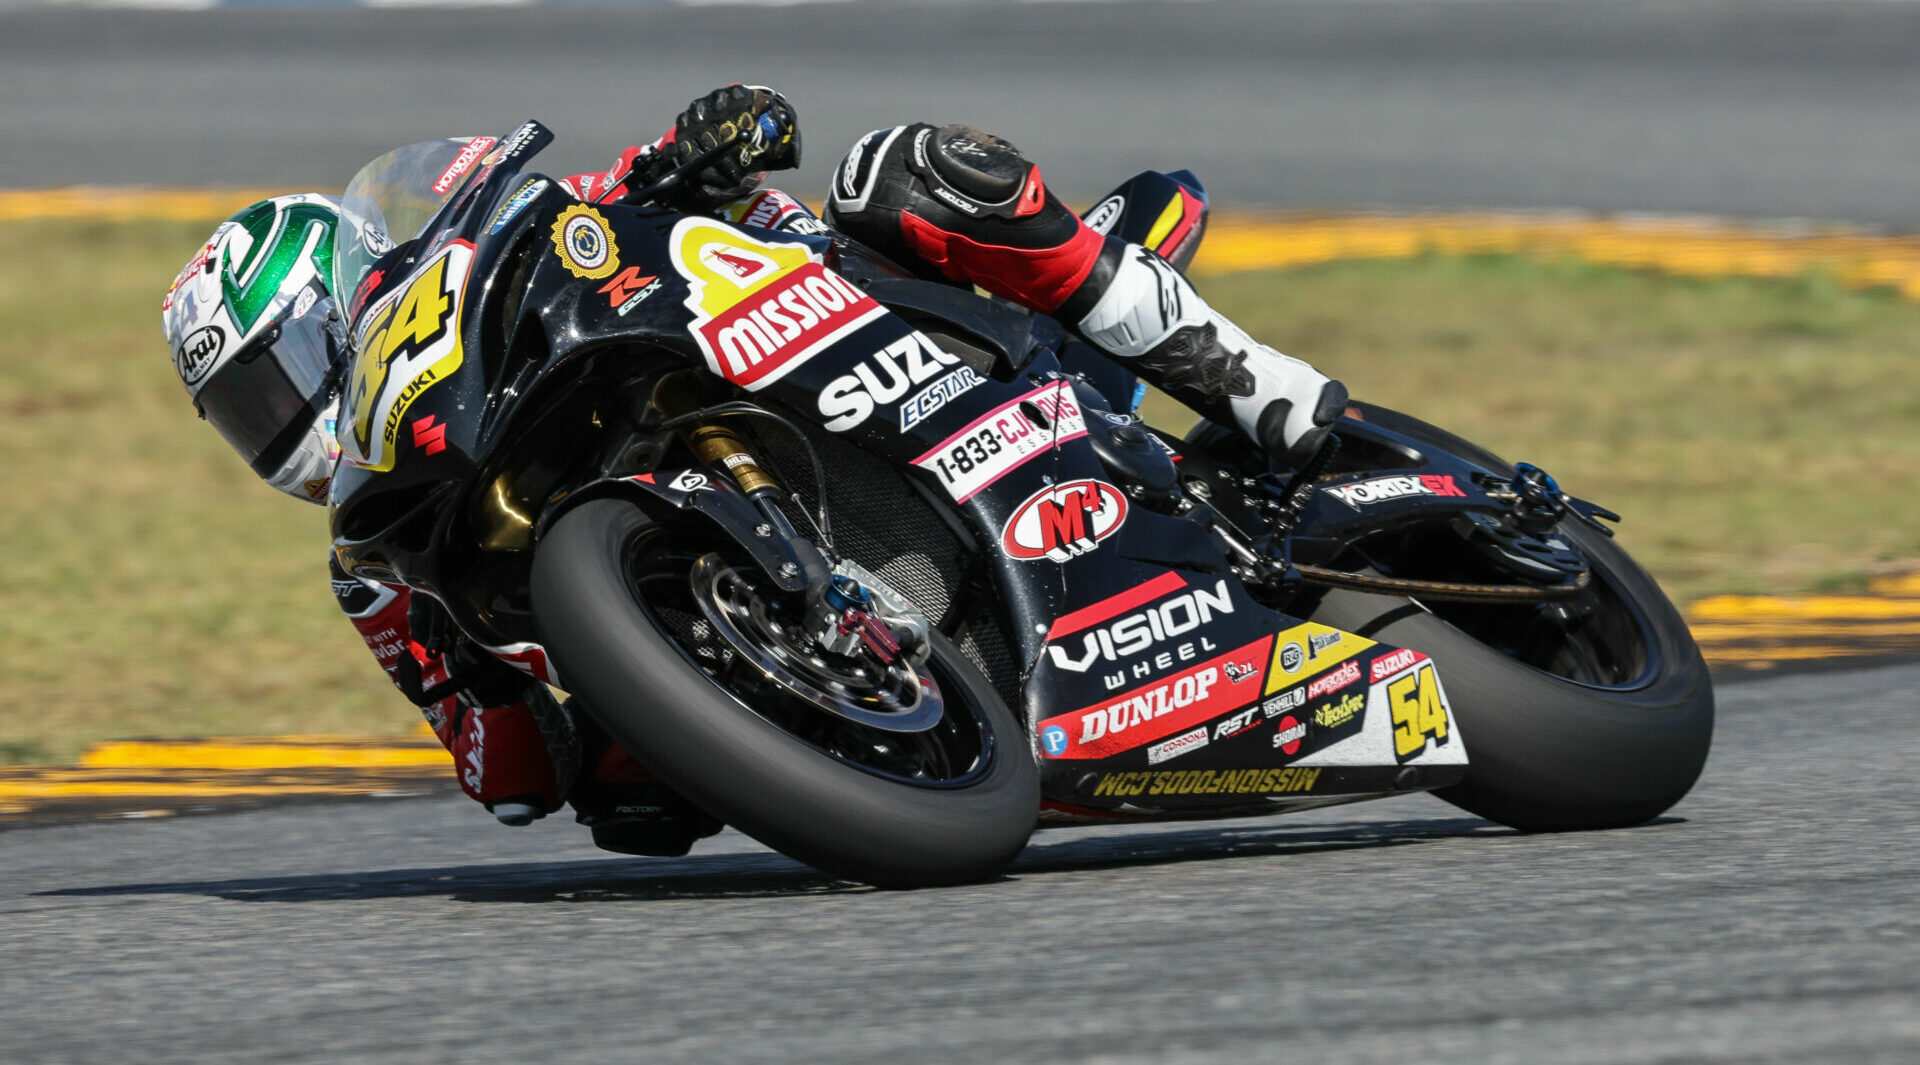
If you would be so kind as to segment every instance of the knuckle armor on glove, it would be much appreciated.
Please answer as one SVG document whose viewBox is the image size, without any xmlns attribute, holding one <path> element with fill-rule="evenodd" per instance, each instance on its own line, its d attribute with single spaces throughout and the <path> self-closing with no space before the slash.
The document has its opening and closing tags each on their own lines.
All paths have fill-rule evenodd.
<svg viewBox="0 0 1920 1065">
<path fill-rule="evenodd" d="M 677 119 L 671 153 L 675 165 L 686 165 L 703 153 L 729 146 L 694 174 L 688 186 L 688 195 L 707 207 L 745 196 L 757 186 L 762 172 L 799 165 L 800 143 L 796 112 L 783 96 L 765 87 L 736 85 L 717 90 L 693 102 Z"/>
</svg>

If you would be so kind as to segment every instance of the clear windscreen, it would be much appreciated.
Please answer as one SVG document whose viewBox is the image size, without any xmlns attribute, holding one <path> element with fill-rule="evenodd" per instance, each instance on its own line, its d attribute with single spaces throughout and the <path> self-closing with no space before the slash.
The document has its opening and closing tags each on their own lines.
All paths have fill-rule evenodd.
<svg viewBox="0 0 1920 1065">
<path fill-rule="evenodd" d="M 375 262 L 399 244 L 416 237 L 421 229 L 472 175 L 482 169 L 482 158 L 496 142 L 492 137 L 443 139 L 406 145 L 379 156 L 361 168 L 349 182 L 341 202 L 342 223 L 335 243 L 333 291 L 347 313 L 357 314 L 363 309 L 354 302 L 360 285 Z"/>
</svg>

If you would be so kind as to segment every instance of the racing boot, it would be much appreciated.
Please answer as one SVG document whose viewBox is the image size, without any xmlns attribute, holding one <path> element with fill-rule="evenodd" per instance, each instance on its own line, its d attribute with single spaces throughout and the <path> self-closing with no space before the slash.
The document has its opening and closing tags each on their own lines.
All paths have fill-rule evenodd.
<svg viewBox="0 0 1920 1065">
<path fill-rule="evenodd" d="M 590 828 L 595 845 L 611 852 L 635 855 L 671 857 L 686 855 L 695 841 L 715 834 L 724 826 L 688 802 L 614 742 L 588 715 L 578 713 L 571 699 L 565 706 L 574 719 L 582 739 L 586 770 L 569 797 L 577 822 Z"/>
<path fill-rule="evenodd" d="M 456 776 L 463 791 L 507 825 L 522 826 L 558 809 L 577 778 L 581 755 L 571 720 L 543 686 L 494 661 L 452 669 L 443 655 L 429 651 L 417 638 L 411 589 L 364 580 L 346 574 L 336 559 L 330 559 L 333 590 L 339 605 L 389 678 L 402 691 L 432 689 L 456 673 L 476 680 L 467 690 L 421 706 L 424 719 L 454 760 Z"/>
<path fill-rule="evenodd" d="M 1319 449 L 1349 402 L 1345 386 L 1309 365 L 1257 341 L 1202 300 L 1187 279 L 1157 253 L 1142 246 L 1109 238 L 1085 283 L 1055 313 L 1088 342 L 1215 423 L 1237 426 L 1275 462 L 1290 467 L 1303 466 Z"/>
<path fill-rule="evenodd" d="M 923 123 L 874 131 L 856 143 L 835 172 L 826 205 L 829 224 L 919 273 L 969 284 L 1057 318 L 1103 352 L 1214 421 L 1240 428 L 1275 460 L 1296 467 L 1314 454 L 1347 404 L 1345 388 L 1310 366 L 1259 343 L 1207 305 L 1172 264 L 1148 248 L 1094 230 L 1048 191 L 1038 168 L 1002 139 L 966 126 L 936 127 Z"/>
</svg>

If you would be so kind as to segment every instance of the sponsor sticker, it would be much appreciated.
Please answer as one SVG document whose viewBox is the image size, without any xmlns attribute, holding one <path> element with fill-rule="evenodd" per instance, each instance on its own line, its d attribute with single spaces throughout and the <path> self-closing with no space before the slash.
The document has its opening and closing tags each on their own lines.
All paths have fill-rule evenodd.
<svg viewBox="0 0 1920 1065">
<path fill-rule="evenodd" d="M 584 204 L 571 204 L 562 210 L 552 226 L 551 235 L 557 252 L 564 266 L 576 277 L 587 280 L 599 280 L 609 277 L 619 268 L 618 249 L 605 217 L 592 207 Z"/>
<path fill-rule="evenodd" d="M 1357 663 L 1350 661 L 1311 682 L 1306 688 L 1306 699 L 1311 700 L 1320 698 L 1332 692 L 1337 691 L 1359 680 L 1361 673 Z"/>
<path fill-rule="evenodd" d="M 628 266 L 605 285 L 601 286 L 597 291 L 608 296 L 608 305 L 623 317 L 661 288 L 661 283 L 656 275 L 642 275 L 638 267 Z"/>
<path fill-rule="evenodd" d="M 1213 736 L 1215 740 L 1224 739 L 1239 734 L 1259 722 L 1260 706 L 1255 704 L 1222 720 L 1215 725 Z"/>
<path fill-rule="evenodd" d="M 208 374 L 217 362 L 224 349 L 225 333 L 219 326 L 209 325 L 196 330 L 183 339 L 175 354 L 176 369 L 184 384 L 191 388 L 199 384 Z"/>
<path fill-rule="evenodd" d="M 1210 742 L 1207 728 L 1204 726 L 1157 744 L 1150 745 L 1147 749 L 1146 758 L 1149 765 L 1159 764 L 1195 750 L 1205 747 Z"/>
<path fill-rule="evenodd" d="M 1376 644 L 1371 640 L 1315 622 L 1306 622 L 1280 632 L 1276 638 L 1277 645 L 1267 676 L 1265 688 L 1268 695 L 1293 687 L 1359 655 Z"/>
<path fill-rule="evenodd" d="M 1403 648 L 1375 659 L 1370 666 L 1369 683 L 1377 683 L 1412 666 L 1424 657 L 1413 650 Z"/>
<path fill-rule="evenodd" d="M 1249 795 L 1281 795 L 1313 792 L 1323 771 L 1319 768 L 1288 767 L 1214 770 L 1150 770 L 1100 774 L 1091 791 L 1092 796 Z"/>
<path fill-rule="evenodd" d="M 1060 563 L 1096 549 L 1101 541 L 1119 531 L 1129 510 L 1124 495 L 1114 486 L 1098 480 L 1082 479 L 1044 488 L 1025 499 L 1004 524 L 1000 537 L 1001 549 L 1008 557 L 1022 561 L 1045 559 Z"/>
<path fill-rule="evenodd" d="M 682 492 L 690 494 L 710 487 L 707 476 L 696 471 L 688 470 L 680 473 L 668 484 L 669 488 Z"/>
<path fill-rule="evenodd" d="M 962 365 L 958 357 L 942 349 L 918 331 L 913 331 L 857 362 L 852 372 L 835 378 L 821 392 L 817 404 L 825 429 L 834 432 L 843 432 L 864 422 L 879 405 L 899 402 L 910 390 Z M 902 424 L 907 420 L 903 409 Z"/>
<path fill-rule="evenodd" d="M 1125 209 L 1125 201 L 1123 197 L 1116 195 L 1107 198 L 1099 203 L 1086 217 L 1085 221 L 1087 226 L 1097 232 L 1104 235 L 1109 233 Z"/>
<path fill-rule="evenodd" d="M 1273 747 L 1290 756 L 1299 753 L 1307 733 L 1307 725 L 1290 714 L 1280 718 L 1271 742 Z"/>
<path fill-rule="evenodd" d="M 303 490 L 309 499 L 318 502 L 325 502 L 330 487 L 331 477 L 306 480 L 303 484 Z"/>
<path fill-rule="evenodd" d="M 967 500 L 1038 455 L 1060 444 L 1083 437 L 1087 432 L 1084 415 L 1067 382 L 1054 382 L 997 406 L 915 460 L 914 464 L 935 474 L 956 503 Z M 1044 426 L 1031 415 L 1029 406 L 1046 422 Z"/>
<path fill-rule="evenodd" d="M 472 138 L 460 151 L 431 187 L 436 194 L 444 195 L 452 190 L 459 179 L 469 171 L 473 166 L 496 142 L 496 138 L 489 136 Z"/>
<path fill-rule="evenodd" d="M 1304 691 L 1296 688 L 1265 699 L 1261 705 L 1264 716 L 1270 719 L 1291 710 L 1300 709 L 1306 702 Z"/>
<path fill-rule="evenodd" d="M 1068 738 L 1065 730 L 1057 726 L 1050 726 L 1041 730 L 1041 737 L 1043 748 L 1050 756 L 1058 756 L 1064 753 L 1068 745 Z"/>
<path fill-rule="evenodd" d="M 950 401 L 985 381 L 971 367 L 963 365 L 900 404 L 900 428 L 903 433 L 942 408 Z"/>
<path fill-rule="evenodd" d="M 523 184 L 499 209 L 489 225 L 488 235 L 499 233 L 530 203 L 548 187 L 548 182 L 543 179 L 536 179 Z"/>
<path fill-rule="evenodd" d="M 1068 735 L 1065 750 L 1048 757 L 1099 758 L 1140 747 L 1192 729 L 1224 713 L 1245 705 L 1257 692 L 1257 685 L 1237 683 L 1226 677 L 1223 666 L 1229 661 L 1265 657 L 1271 637 L 1267 637 L 1174 675 L 1124 692 L 1093 705 L 1040 722 L 1042 728 L 1059 727 Z"/>
<path fill-rule="evenodd" d="M 1412 475 L 1386 477 L 1321 489 L 1350 506 L 1359 509 L 1366 505 L 1387 500 L 1419 495 L 1450 497 L 1463 497 L 1467 494 L 1459 488 L 1452 475 Z"/>
<path fill-rule="evenodd" d="M 669 238 L 670 257 L 676 270 L 690 283 L 685 305 L 693 312 L 692 332 L 712 372 L 750 391 L 766 387 L 855 330 L 885 314 L 884 309 L 864 293 L 815 261 L 804 245 L 762 241 L 730 226 L 704 219 L 686 218 L 676 224 Z"/>
<path fill-rule="evenodd" d="M 1331 701 L 1315 708 L 1312 713 L 1313 723 L 1323 729 L 1335 729 L 1345 725 L 1364 710 L 1367 698 L 1361 693 L 1351 693 L 1335 701 Z"/>
<path fill-rule="evenodd" d="M 492 166 L 516 155 L 525 148 L 539 131 L 539 127 L 536 123 L 528 122 L 519 127 L 503 142 L 481 160 L 484 165 Z"/>
<path fill-rule="evenodd" d="M 1205 637 L 1172 647 L 1170 643 L 1203 627 L 1217 617 L 1233 614 L 1236 608 L 1225 578 L 1216 580 L 1212 587 L 1191 587 L 1176 573 L 1171 573 L 1058 620 L 1050 630 L 1046 651 L 1054 667 L 1081 674 L 1097 667 L 1119 664 L 1162 647 L 1160 670 L 1172 668 L 1175 660 L 1190 661 L 1197 657 L 1197 650 L 1217 650 Z M 1252 662 L 1229 662 L 1223 666 L 1230 680 L 1241 681 L 1255 669 Z M 1164 598 L 1136 610 L 1143 601 L 1136 593 L 1149 586 Z M 1107 608 L 1123 615 L 1112 621 L 1088 620 Z"/>
<path fill-rule="evenodd" d="M 411 426 L 413 443 L 417 447 L 422 449 L 426 455 L 431 456 L 446 450 L 445 438 L 447 430 L 447 423 L 438 423 L 435 415 L 430 415 L 414 421 Z"/>
</svg>

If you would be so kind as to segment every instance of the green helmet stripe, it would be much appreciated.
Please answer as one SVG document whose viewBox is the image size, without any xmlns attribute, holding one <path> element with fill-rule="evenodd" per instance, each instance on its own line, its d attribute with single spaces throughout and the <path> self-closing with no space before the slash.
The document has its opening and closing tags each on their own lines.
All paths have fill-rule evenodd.
<svg viewBox="0 0 1920 1065">
<path fill-rule="evenodd" d="M 330 280 L 336 214 L 329 208 L 311 204 L 294 204 L 282 210 L 269 200 L 250 208 L 231 219 L 252 234 L 252 245 L 238 264 L 227 256 L 221 276 L 224 298 L 232 319 L 242 335 L 248 334 L 271 303 L 313 239 L 313 232 L 317 226 L 322 238 L 311 254 L 322 282 Z"/>
</svg>

